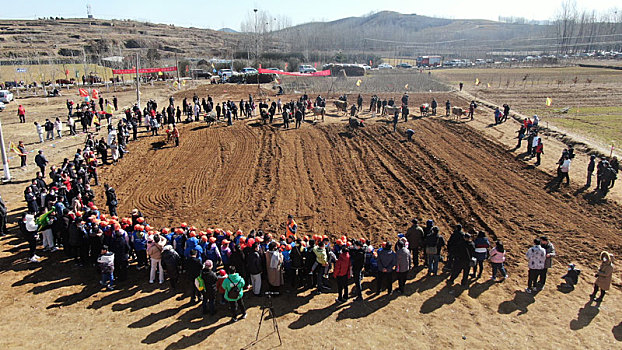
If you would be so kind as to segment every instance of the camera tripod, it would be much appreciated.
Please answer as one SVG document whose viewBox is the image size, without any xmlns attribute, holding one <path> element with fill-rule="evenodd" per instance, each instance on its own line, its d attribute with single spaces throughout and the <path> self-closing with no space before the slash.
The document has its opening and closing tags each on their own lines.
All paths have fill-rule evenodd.
<svg viewBox="0 0 622 350">
<path fill-rule="evenodd" d="M 278 292 L 266 292 L 264 295 L 264 299 L 263 303 L 261 307 L 261 314 L 255 340 L 245 348 L 249 348 L 255 345 L 262 340 L 275 333 L 278 335 L 279 343 L 278 347 L 282 345 L 282 341 L 279 330 L 278 325 L 275 314 L 272 301 L 272 295 L 278 295 Z M 272 317 L 272 322 L 273 328 L 272 332 L 271 332 L 260 339 L 259 334 L 263 323 L 264 317 Z"/>
</svg>

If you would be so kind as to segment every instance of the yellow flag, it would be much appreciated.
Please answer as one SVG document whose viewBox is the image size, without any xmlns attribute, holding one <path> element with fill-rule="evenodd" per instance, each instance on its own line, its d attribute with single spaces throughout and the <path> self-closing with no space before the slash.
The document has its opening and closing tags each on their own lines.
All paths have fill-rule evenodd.
<svg viewBox="0 0 622 350">
<path fill-rule="evenodd" d="M 405 87 L 405 89 L 408 89 L 409 85 L 410 84 L 406 84 Z"/>
<path fill-rule="evenodd" d="M 159 73 L 158 71 L 158 75 L 161 76 L 164 74 L 160 71 Z"/>
<path fill-rule="evenodd" d="M 182 82 L 182 86 L 185 86 L 186 85 L 186 81 L 184 79 Z"/>
<path fill-rule="evenodd" d="M 10 142 L 9 145 L 9 150 L 21 156 L 26 155 L 21 153 L 21 152 L 14 143 Z"/>
<path fill-rule="evenodd" d="M 356 86 L 359 87 L 360 87 L 362 82 L 362 81 L 360 78 L 358 81 L 357 79 Z"/>
<path fill-rule="evenodd" d="M 487 87 L 490 88 L 491 87 L 490 83 L 487 83 Z"/>
<path fill-rule="evenodd" d="M 480 83 L 479 79 L 477 78 L 476 77 L 475 84 L 475 85 L 479 85 Z"/>
<path fill-rule="evenodd" d="M 546 106 L 551 106 L 552 104 L 552 98 L 548 97 L 546 99 Z"/>
<path fill-rule="evenodd" d="M 174 87 L 178 87 L 178 83 L 176 80 L 173 84 Z"/>
</svg>

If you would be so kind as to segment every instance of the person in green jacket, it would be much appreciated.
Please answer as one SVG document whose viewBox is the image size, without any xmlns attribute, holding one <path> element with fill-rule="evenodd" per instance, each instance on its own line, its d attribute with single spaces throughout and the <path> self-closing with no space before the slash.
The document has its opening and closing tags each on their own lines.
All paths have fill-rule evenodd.
<svg viewBox="0 0 622 350">
<path fill-rule="evenodd" d="M 240 319 L 245 319 L 247 315 L 245 307 L 242 299 L 243 295 L 243 290 L 245 285 L 245 281 L 241 277 L 236 271 L 235 266 L 231 265 L 228 270 L 229 270 L 228 277 L 223 280 L 222 287 L 225 290 L 224 297 L 230 303 L 230 307 L 232 312 L 232 317 L 231 322 L 235 322 L 238 320 L 237 315 L 237 310 L 239 306 L 242 314 Z"/>
<path fill-rule="evenodd" d="M 53 222 L 53 218 L 55 214 L 55 208 L 38 217 L 35 222 L 38 226 L 38 232 L 41 232 L 44 249 L 44 251 L 56 251 L 57 249 L 54 243 L 54 239 L 53 232 L 51 226 Z"/>
</svg>

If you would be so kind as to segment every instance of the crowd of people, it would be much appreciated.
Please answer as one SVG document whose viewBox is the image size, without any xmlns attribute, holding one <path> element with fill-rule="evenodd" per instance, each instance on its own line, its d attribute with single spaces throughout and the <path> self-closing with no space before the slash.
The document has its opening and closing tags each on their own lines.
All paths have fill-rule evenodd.
<svg viewBox="0 0 622 350">
<path fill-rule="evenodd" d="M 583 189 L 589 189 L 592 185 L 592 179 L 596 170 L 596 190 L 604 197 L 614 185 L 619 169 L 619 162 L 617 156 L 607 157 L 601 157 L 591 154 L 587 169 L 587 179 Z M 525 118 L 522 123 L 517 133 L 518 142 L 515 148 L 519 150 L 522 145 L 523 140 L 526 140 L 526 148 L 525 155 L 536 159 L 535 166 L 541 165 L 541 157 L 544 153 L 544 147 L 542 138 L 539 134 L 539 117 L 535 114 L 532 118 Z M 569 174 L 572 161 L 575 157 L 574 148 L 571 146 L 563 150 L 557 162 L 557 175 L 554 181 L 559 184 L 565 181 L 567 187 L 570 183 L 570 179 Z"/>
<path fill-rule="evenodd" d="M 45 254 L 51 254 L 60 249 L 88 272 L 97 269 L 102 287 L 111 291 L 127 278 L 141 279 L 136 273 L 127 274 L 131 264 L 139 271 L 149 269 L 148 283 L 164 283 L 168 276 L 171 290 L 186 290 L 191 303 L 201 302 L 202 312 L 214 314 L 218 304 L 229 303 L 233 322 L 246 317 L 244 293 L 261 297 L 266 290 L 276 293 L 313 289 L 316 294 L 331 292 L 331 276 L 335 281 L 337 292 L 336 303 L 343 303 L 352 297 L 356 301 L 364 301 L 362 282 L 364 275 L 376 278 L 372 292 L 377 295 L 382 292 L 403 294 L 411 271 L 423 264 L 429 279 L 444 272 L 450 285 L 462 274 L 461 285 L 467 289 L 470 283 L 482 277 L 486 260 L 491 264 L 490 280 L 504 280 L 509 277 L 504 265 L 507 252 L 501 240 L 491 241 L 484 231 L 467 232 L 457 223 L 447 241 L 432 219 L 421 226 L 416 218 L 404 234 L 395 234 L 393 241 L 373 242 L 368 239 L 343 236 L 337 238 L 302 232 L 290 214 L 281 232 L 265 232 L 261 230 L 229 231 L 218 228 L 199 228 L 182 222 L 173 227 L 153 227 L 137 208 L 123 218 L 117 214 L 118 199 L 114 187 L 104 184 L 107 214 L 97 207 L 92 185 L 99 186 L 97 167 L 108 162 L 108 149 L 112 149 L 112 158 L 115 163 L 127 150 L 130 134 L 137 139 L 137 130 L 143 119 L 148 130 L 159 129 L 163 123 L 176 124 L 184 113 L 195 121 L 198 117 L 197 110 L 209 114 L 213 107 L 219 116 L 224 112 L 227 119 L 235 118 L 237 105 L 229 101 L 214 106 L 211 96 L 201 102 L 195 95 L 192 106 L 184 98 L 182 110 L 174 105 L 174 99 L 159 113 L 156 101 L 150 100 L 142 111 L 137 106 L 127 109 L 115 128 L 108 117 L 108 139 L 96 140 L 93 134 L 88 134 L 84 147 L 77 150 L 72 159 L 65 159 L 60 166 L 52 166 L 46 174 L 49 163 L 41 150 L 35 160 L 40 170 L 24 192 L 28 208 L 21 223 L 21 228 L 29 243 L 29 262 L 38 263 L 37 248 L 40 237 Z M 526 254 L 529 268 L 526 293 L 534 293 L 544 288 L 548 271 L 556 254 L 553 244 L 544 236 L 537 239 Z M 605 252 L 592 299 L 600 290 L 599 303 L 609 288 L 613 268 L 611 255 Z M 280 100 L 267 108 L 284 111 L 305 109 L 310 102 L 308 97 L 282 105 Z M 250 117 L 254 110 L 254 100 L 250 95 L 248 101 L 240 101 L 239 108 L 243 116 Z M 92 103 L 78 108 L 81 121 L 96 109 Z M 563 163 L 575 156 L 570 148 L 562 157 Z M 319 95 L 313 105 L 320 106 L 325 102 Z M 526 122 L 524 127 L 528 133 L 534 127 Z M 68 102 L 69 118 L 73 116 L 73 108 Z M 100 107 L 106 116 L 105 101 Z M 86 123 L 85 131 L 89 131 L 90 124 Z M 395 280 L 398 288 L 392 291 Z M 438 270 L 442 261 L 443 271 Z"/>
</svg>

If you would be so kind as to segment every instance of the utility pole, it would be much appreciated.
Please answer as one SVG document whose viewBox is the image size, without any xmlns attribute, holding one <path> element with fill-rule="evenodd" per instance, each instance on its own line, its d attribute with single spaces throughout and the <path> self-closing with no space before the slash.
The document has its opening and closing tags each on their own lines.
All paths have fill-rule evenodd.
<svg viewBox="0 0 622 350">
<path fill-rule="evenodd" d="M 1 180 L 4 182 L 9 182 L 11 179 L 8 160 L 6 152 L 4 139 L 3 135 L 1 121 L 0 124 L 0 139 L 1 147 L 0 145 L 2 158 L 4 173 L 4 178 Z"/>
<path fill-rule="evenodd" d="M 176 67 L 177 77 L 177 85 L 179 90 L 181 87 L 180 75 L 179 70 L 179 66 L 177 56 L 177 52 L 175 52 Z"/>
<path fill-rule="evenodd" d="M 139 85 L 140 87 L 139 78 L 139 54 L 137 51 L 136 56 L 136 69 L 135 73 L 136 85 L 136 94 L 137 104 L 140 109 L 140 96 Z"/>
<path fill-rule="evenodd" d="M 256 44 L 255 51 L 255 63 L 258 68 L 259 55 L 258 57 L 259 48 L 259 44 L 258 27 L 258 22 L 257 15 L 258 9 L 254 9 L 255 17 L 255 40 Z"/>
</svg>

